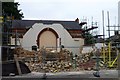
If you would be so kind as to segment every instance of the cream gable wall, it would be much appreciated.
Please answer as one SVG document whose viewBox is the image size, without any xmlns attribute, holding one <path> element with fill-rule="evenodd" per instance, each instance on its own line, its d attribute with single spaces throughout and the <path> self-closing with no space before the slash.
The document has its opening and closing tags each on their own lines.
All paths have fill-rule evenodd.
<svg viewBox="0 0 120 80">
<path fill-rule="evenodd" d="M 39 23 L 37 23 L 33 25 L 32 28 L 29 29 L 23 37 L 23 40 L 22 47 L 28 50 L 31 50 L 31 47 L 34 45 L 38 46 L 37 45 L 36 43 L 37 37 L 40 32 L 41 31 L 46 28 L 51 28 L 56 31 L 59 37 L 60 39 L 61 37 L 61 45 L 64 45 L 65 49 L 66 47 L 70 47 L 68 48 L 67 49 L 71 51 L 75 54 L 78 54 L 80 49 L 79 48 L 80 46 L 84 45 L 84 39 L 80 38 L 77 38 L 77 41 L 76 38 L 72 38 L 71 36 L 65 28 L 60 24 L 54 24 L 50 25 Z M 58 46 L 56 47 L 60 47 L 59 44 L 59 38 L 58 40 L 58 44 L 57 42 Z M 74 48 L 70 48 L 72 47 L 74 47 Z M 75 48 L 76 46 L 77 48 Z"/>
<path fill-rule="evenodd" d="M 11 39 L 10 43 L 11 41 L 10 45 L 15 45 L 15 38 L 10 37 L 10 41 Z M 22 38 L 17 38 L 17 45 L 21 45 L 21 44 L 23 40 Z"/>
</svg>

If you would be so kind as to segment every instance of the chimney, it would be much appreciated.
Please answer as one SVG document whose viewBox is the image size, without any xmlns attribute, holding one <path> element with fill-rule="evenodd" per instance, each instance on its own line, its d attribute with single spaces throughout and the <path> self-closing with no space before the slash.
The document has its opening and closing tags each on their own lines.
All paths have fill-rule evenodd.
<svg viewBox="0 0 120 80">
<path fill-rule="evenodd" d="M 78 18 L 74 21 L 77 22 L 79 23 L 79 19 Z"/>
</svg>

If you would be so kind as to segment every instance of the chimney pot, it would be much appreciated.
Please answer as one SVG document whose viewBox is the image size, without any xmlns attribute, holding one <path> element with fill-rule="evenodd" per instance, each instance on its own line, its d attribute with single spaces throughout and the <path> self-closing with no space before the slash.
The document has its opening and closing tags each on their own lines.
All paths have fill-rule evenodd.
<svg viewBox="0 0 120 80">
<path fill-rule="evenodd" d="M 75 21 L 79 23 L 79 19 L 77 18 Z"/>
</svg>

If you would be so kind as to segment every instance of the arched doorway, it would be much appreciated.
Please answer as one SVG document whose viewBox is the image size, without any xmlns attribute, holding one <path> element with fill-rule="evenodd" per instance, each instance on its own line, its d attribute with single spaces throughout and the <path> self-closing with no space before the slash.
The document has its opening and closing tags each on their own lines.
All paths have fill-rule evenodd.
<svg viewBox="0 0 120 80">
<path fill-rule="evenodd" d="M 53 29 L 49 28 L 46 28 L 42 30 L 39 34 L 37 40 L 37 42 L 39 49 L 43 47 L 47 48 L 48 49 L 52 49 L 50 48 L 55 49 L 57 49 L 57 41 L 58 35 Z"/>
</svg>

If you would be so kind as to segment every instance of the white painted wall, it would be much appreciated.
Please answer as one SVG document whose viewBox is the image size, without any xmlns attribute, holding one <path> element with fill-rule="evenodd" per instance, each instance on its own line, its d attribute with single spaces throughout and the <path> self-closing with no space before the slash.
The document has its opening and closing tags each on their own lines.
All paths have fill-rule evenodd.
<svg viewBox="0 0 120 80">
<path fill-rule="evenodd" d="M 91 46 L 83 46 L 82 53 L 83 54 L 89 53 L 93 51 L 95 49 Z"/>
<path fill-rule="evenodd" d="M 17 38 L 17 45 L 21 45 L 23 40 L 22 38 Z M 10 37 L 11 43 L 9 44 L 14 45 L 15 45 L 15 38 Z"/>
<path fill-rule="evenodd" d="M 26 50 L 31 50 L 31 46 L 36 45 L 37 46 L 36 42 L 37 38 L 37 37 L 40 32 L 41 31 L 46 28 L 51 28 L 56 31 L 59 37 L 60 39 L 61 37 L 61 45 L 64 45 L 65 48 L 68 49 L 74 53 L 74 54 L 78 54 L 80 50 L 79 48 L 82 44 L 83 46 L 84 44 L 84 39 L 78 38 L 77 39 L 77 40 L 72 38 L 66 29 L 60 24 L 56 24 L 48 25 L 40 23 L 37 23 L 33 25 L 32 28 L 29 29 L 23 37 L 23 43 L 22 44 L 23 48 L 28 49 Z M 78 48 L 69 48 L 71 47 L 78 47 Z M 58 46 L 59 48 L 59 45 Z"/>
<path fill-rule="evenodd" d="M 103 45 L 103 43 L 96 43 L 95 46 L 96 47 L 99 49 L 102 49 L 100 48 L 105 47 L 108 45 L 104 44 L 104 46 Z"/>
</svg>

